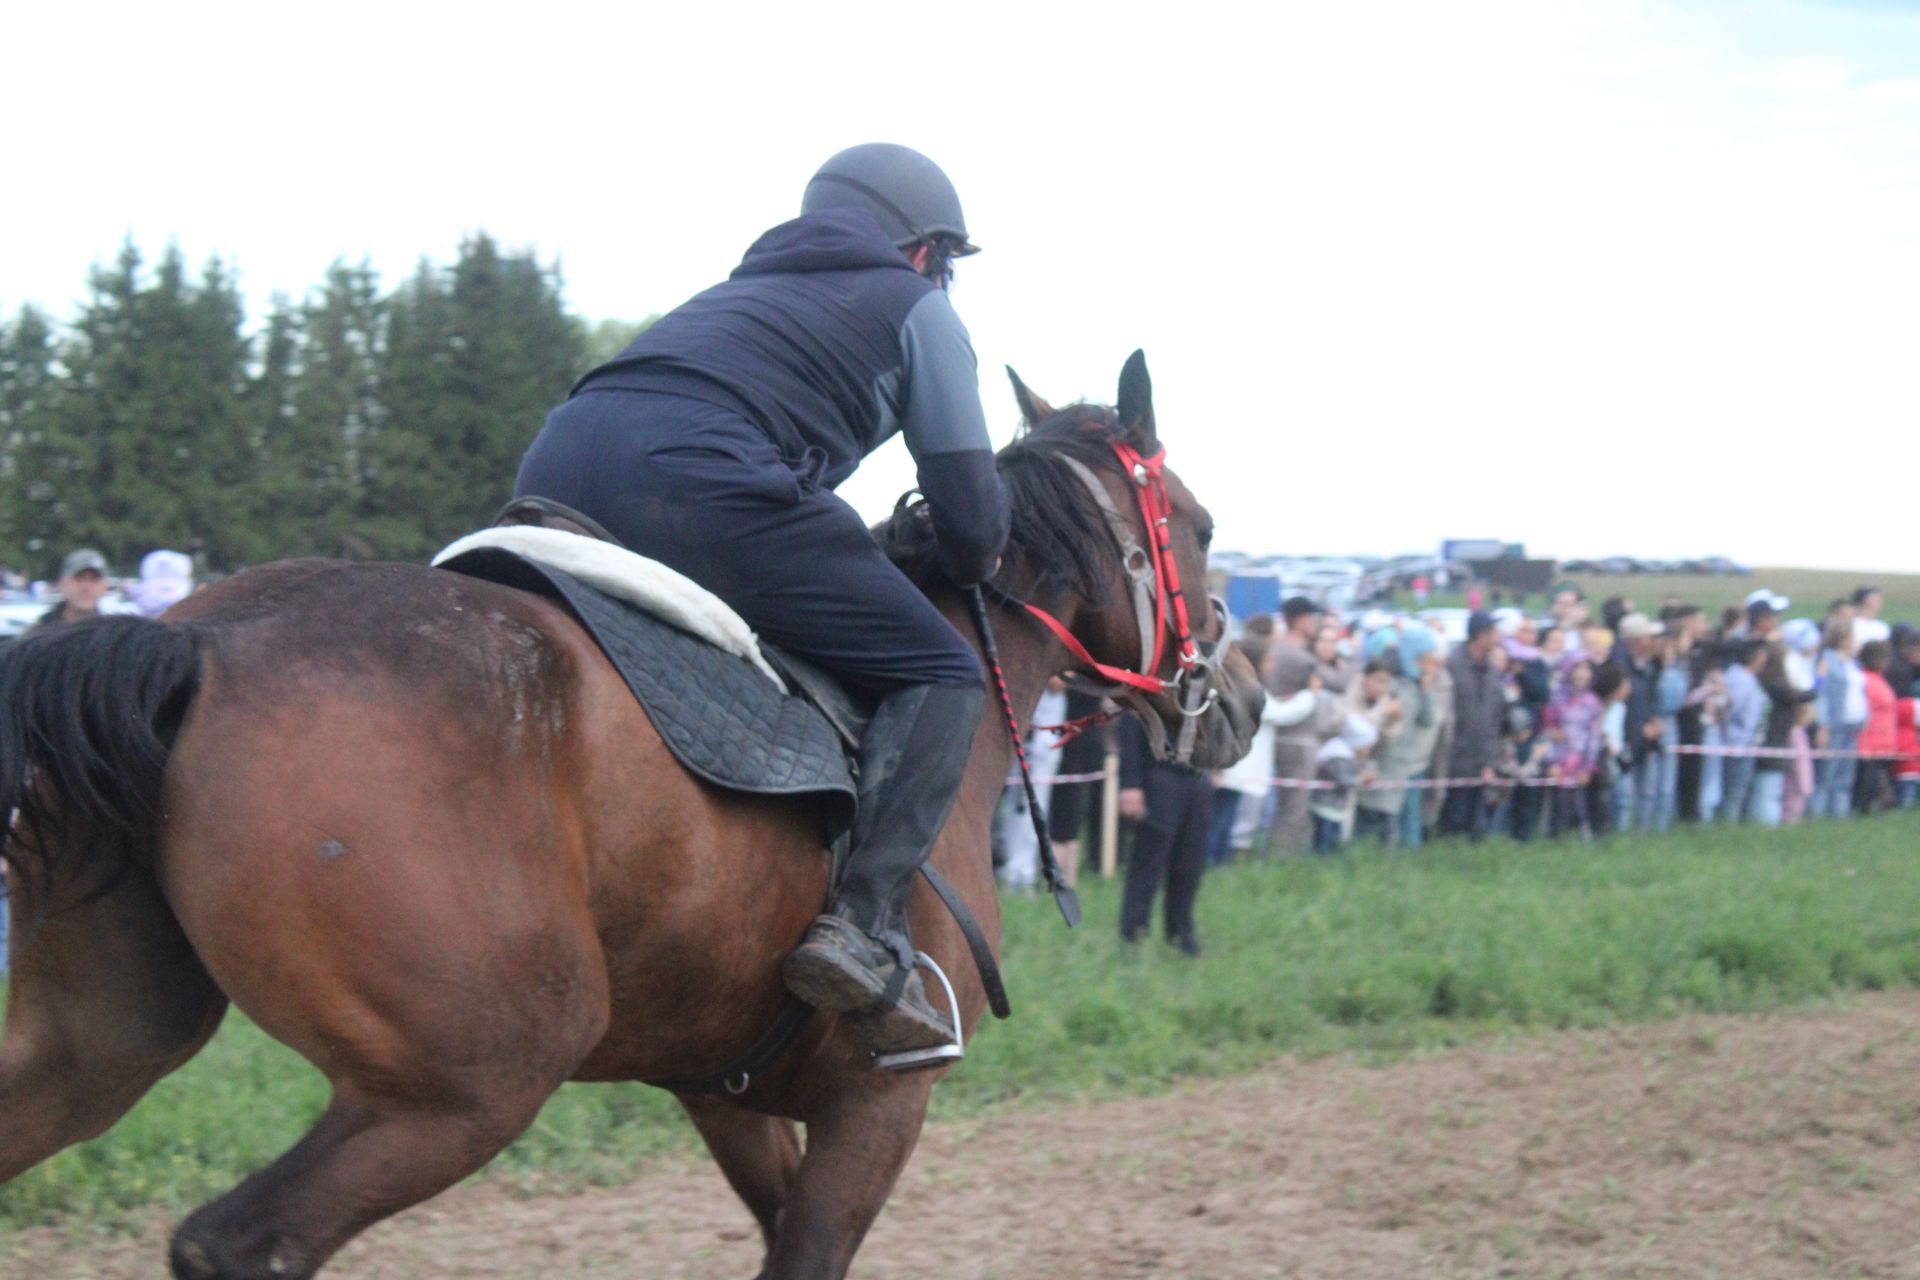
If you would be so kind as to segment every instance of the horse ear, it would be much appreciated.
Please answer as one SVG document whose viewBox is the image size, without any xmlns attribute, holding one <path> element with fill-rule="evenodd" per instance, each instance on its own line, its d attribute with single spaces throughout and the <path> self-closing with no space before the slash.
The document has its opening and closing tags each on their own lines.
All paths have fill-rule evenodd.
<svg viewBox="0 0 1920 1280">
<path fill-rule="evenodd" d="M 1120 423 L 1144 454 L 1152 452 L 1157 444 L 1157 431 L 1152 403 L 1152 390 L 1143 350 L 1136 350 L 1127 360 L 1121 373 L 1116 407 Z"/>
<path fill-rule="evenodd" d="M 1054 415 L 1055 411 L 1052 406 L 1031 391 L 1011 366 L 1006 366 L 1006 371 L 1010 379 L 1025 425 L 1030 428 L 1036 425 L 1041 421 Z"/>
</svg>

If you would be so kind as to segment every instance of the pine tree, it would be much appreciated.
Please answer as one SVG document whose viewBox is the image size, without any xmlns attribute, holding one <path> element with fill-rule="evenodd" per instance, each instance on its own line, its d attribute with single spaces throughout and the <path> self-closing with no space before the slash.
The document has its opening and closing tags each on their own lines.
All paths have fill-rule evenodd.
<svg viewBox="0 0 1920 1280">
<path fill-rule="evenodd" d="M 97 545 L 117 567 L 131 568 L 146 551 L 158 546 L 202 549 L 215 567 L 232 566 L 247 554 L 248 493 L 254 478 L 254 437 L 249 431 L 242 397 L 248 378 L 249 345 L 242 332 L 243 310 L 235 283 L 218 260 L 209 263 L 198 285 L 189 282 L 178 249 L 168 249 L 149 285 L 137 250 L 129 242 L 112 267 L 97 267 L 64 363 L 67 384 L 43 430 L 22 444 L 17 456 L 21 520 L 55 554 L 72 545 Z"/>
<path fill-rule="evenodd" d="M 289 494 L 295 516 L 283 554 L 323 554 L 365 558 L 375 550 L 354 525 L 365 483 L 365 454 L 389 416 L 381 392 L 381 369 L 386 350 L 387 303 L 380 295 L 378 275 L 364 259 L 357 267 L 337 261 L 329 267 L 324 284 L 301 310 L 300 368 L 292 389 L 292 430 L 300 437 L 293 451 L 301 460 L 299 474 L 291 483 L 305 486 L 304 496 Z"/>
<path fill-rule="evenodd" d="M 389 417 L 368 444 L 360 523 L 378 552 L 397 557 L 416 558 L 487 522 L 509 496 L 520 458 L 550 408 L 562 398 L 584 362 L 580 330 L 563 309 L 558 278 L 531 255 L 503 254 L 484 233 L 464 242 L 454 268 L 442 272 L 425 263 L 391 301 L 381 388 Z"/>
<path fill-rule="evenodd" d="M 25 519 L 24 481 L 20 469 L 21 454 L 39 443 L 56 411 L 62 383 L 57 366 L 59 351 L 54 329 L 47 317 L 32 306 L 24 306 L 12 323 L 0 322 L 0 564 L 40 574 L 48 554 Z"/>
</svg>

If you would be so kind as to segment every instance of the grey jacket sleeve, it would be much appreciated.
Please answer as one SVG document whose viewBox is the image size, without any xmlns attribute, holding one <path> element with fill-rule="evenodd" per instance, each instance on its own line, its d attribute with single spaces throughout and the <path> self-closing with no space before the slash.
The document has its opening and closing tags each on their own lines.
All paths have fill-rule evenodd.
<svg viewBox="0 0 1920 1280">
<path fill-rule="evenodd" d="M 909 313 L 900 332 L 904 359 L 902 434 L 917 466 L 919 487 L 930 507 L 943 566 L 957 585 L 970 586 L 989 577 L 1006 541 L 1009 524 L 1008 502 L 998 473 L 979 398 L 976 361 L 967 332 L 944 292 L 929 292 Z"/>
</svg>

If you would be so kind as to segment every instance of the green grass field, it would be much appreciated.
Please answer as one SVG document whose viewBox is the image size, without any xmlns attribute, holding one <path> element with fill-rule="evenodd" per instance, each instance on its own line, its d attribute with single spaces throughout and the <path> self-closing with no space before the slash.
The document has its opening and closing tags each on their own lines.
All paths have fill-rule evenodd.
<svg viewBox="0 0 1920 1280">
<path fill-rule="evenodd" d="M 1850 595 L 1856 587 L 1867 583 L 1881 587 L 1886 601 L 1883 615 L 1890 620 L 1920 622 L 1920 575 L 1879 574 L 1868 571 L 1756 568 L 1751 575 L 1565 575 L 1586 593 L 1597 615 L 1599 603 L 1615 595 L 1630 599 L 1640 610 L 1654 616 L 1669 596 L 1698 605 L 1715 615 L 1724 607 L 1742 604 L 1750 591 L 1764 587 L 1791 599 L 1790 615 L 1823 618 L 1831 599 Z M 1464 606 L 1464 594 L 1454 592 L 1436 595 L 1430 603 L 1436 606 Z M 1537 594 L 1529 598 L 1529 609 L 1544 610 L 1546 601 Z M 1401 592 L 1398 603 L 1406 606 L 1411 598 Z"/>
<path fill-rule="evenodd" d="M 1208 877 L 1199 907 L 1206 954 L 1190 961 L 1157 943 L 1130 950 L 1115 939 L 1116 886 L 1087 885 L 1085 927 L 1069 933 L 1045 899 L 1009 900 L 1006 957 L 1015 1018 L 989 1025 L 937 1093 L 937 1113 L 952 1115 L 1011 1100 L 1153 1091 L 1176 1077 L 1242 1072 L 1280 1053 L 1396 1055 L 1517 1030 L 1590 1026 L 1700 1011 L 1749 1011 L 1869 989 L 1920 986 L 1920 814 L 1779 830 L 1714 829 L 1602 844 L 1434 846 L 1414 857 L 1377 853 L 1232 867 Z M 104 1228 L 154 1211 L 179 1212 L 220 1193 L 290 1144 L 325 1105 L 326 1086 L 312 1070 L 236 1014 L 204 1054 L 156 1090 L 113 1131 L 0 1189 L 0 1224 Z M 568 1086 L 486 1174 L 532 1191 L 620 1181 L 651 1154 L 692 1148 L 696 1141 L 667 1096 L 639 1086 Z"/>
</svg>

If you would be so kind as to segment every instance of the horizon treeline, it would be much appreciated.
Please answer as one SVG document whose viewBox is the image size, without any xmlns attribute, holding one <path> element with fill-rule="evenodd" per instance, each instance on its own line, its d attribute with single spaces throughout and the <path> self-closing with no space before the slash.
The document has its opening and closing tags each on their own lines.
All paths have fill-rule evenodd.
<svg viewBox="0 0 1920 1280">
<path fill-rule="evenodd" d="M 30 305 L 0 323 L 0 563 L 48 578 L 74 546 L 96 546 L 118 574 L 132 574 L 146 551 L 162 547 L 192 551 L 203 568 L 217 573 L 296 555 L 417 561 L 487 522 L 510 495 L 519 459 L 549 410 L 587 368 L 623 348 L 645 323 L 587 322 L 565 310 L 558 271 L 481 233 L 464 239 L 451 266 L 427 262 L 389 292 L 370 265 L 335 262 L 301 301 L 276 298 L 259 328 L 249 331 L 235 275 L 218 257 L 193 275 L 174 246 L 150 267 L 132 242 L 89 274 L 89 295 L 69 325 Z"/>
</svg>

